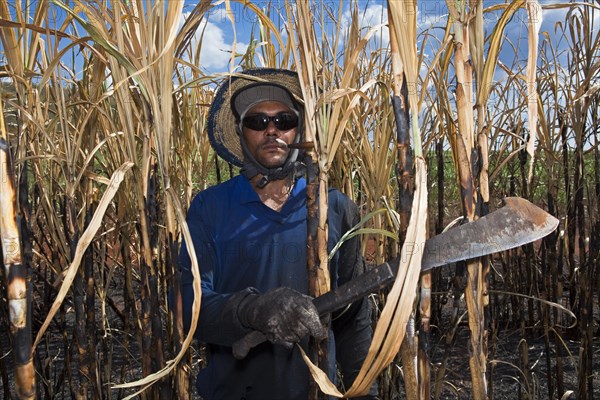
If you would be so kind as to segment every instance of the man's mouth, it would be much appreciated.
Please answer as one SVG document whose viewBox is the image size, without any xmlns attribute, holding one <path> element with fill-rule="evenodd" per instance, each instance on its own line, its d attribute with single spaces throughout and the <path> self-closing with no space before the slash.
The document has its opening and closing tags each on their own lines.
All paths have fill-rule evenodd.
<svg viewBox="0 0 600 400">
<path fill-rule="evenodd" d="M 280 139 L 275 139 L 275 140 L 268 142 L 262 146 L 264 150 L 269 150 L 267 151 L 280 149 L 284 150 L 288 148 L 288 147 L 287 143 Z"/>
</svg>

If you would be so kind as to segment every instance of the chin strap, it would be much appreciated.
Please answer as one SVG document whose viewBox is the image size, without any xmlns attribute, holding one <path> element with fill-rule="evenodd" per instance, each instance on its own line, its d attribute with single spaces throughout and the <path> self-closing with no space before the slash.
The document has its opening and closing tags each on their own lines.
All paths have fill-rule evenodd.
<svg viewBox="0 0 600 400">
<path fill-rule="evenodd" d="M 305 168 L 304 164 L 300 161 L 288 162 L 282 167 L 270 169 L 264 167 L 256 162 L 246 159 L 241 170 L 241 174 L 243 175 L 249 180 L 253 179 L 256 175 L 262 175 L 261 179 L 257 182 L 257 187 L 262 188 L 272 181 L 285 179 L 291 177 L 294 181 L 302 175 Z"/>
</svg>

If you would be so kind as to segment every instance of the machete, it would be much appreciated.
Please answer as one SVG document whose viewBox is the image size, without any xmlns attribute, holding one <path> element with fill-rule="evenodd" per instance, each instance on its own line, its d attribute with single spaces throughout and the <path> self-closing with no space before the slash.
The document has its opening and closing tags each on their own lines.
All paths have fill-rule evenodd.
<svg viewBox="0 0 600 400">
<path fill-rule="evenodd" d="M 429 239 L 423 244 L 404 245 L 402 250 L 413 252 L 423 251 L 421 269 L 422 271 L 457 262 L 508 250 L 541 239 L 556 229 L 559 221 L 554 217 L 525 199 L 516 197 L 507 197 L 503 207 L 474 221 L 449 230 Z M 367 295 L 390 285 L 395 279 L 400 263 L 401 256 L 373 268 L 335 289 L 312 300 L 321 317 L 342 308 Z M 263 332 L 253 331 L 234 343 L 232 349 L 235 359 L 243 359 L 252 348 L 267 340 Z"/>
</svg>

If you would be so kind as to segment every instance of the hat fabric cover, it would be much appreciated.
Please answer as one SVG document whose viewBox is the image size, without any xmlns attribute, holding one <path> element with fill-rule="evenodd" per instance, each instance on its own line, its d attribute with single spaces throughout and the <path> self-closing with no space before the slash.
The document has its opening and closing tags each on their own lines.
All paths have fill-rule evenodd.
<svg viewBox="0 0 600 400">
<path fill-rule="evenodd" d="M 231 99 L 231 107 L 237 123 L 245 114 L 245 113 L 259 103 L 267 101 L 276 101 L 286 105 L 291 109 L 298 111 L 298 105 L 293 99 L 291 93 L 286 89 L 276 84 L 256 83 L 247 86 L 234 93 Z"/>
</svg>

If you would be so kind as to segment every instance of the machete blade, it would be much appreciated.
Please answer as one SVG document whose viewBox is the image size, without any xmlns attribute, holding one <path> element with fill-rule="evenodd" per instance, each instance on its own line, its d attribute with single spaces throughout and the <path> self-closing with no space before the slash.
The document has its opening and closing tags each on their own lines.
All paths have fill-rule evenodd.
<svg viewBox="0 0 600 400">
<path fill-rule="evenodd" d="M 505 206 L 489 214 L 474 221 L 452 229 L 433 237 L 426 241 L 422 260 L 422 271 L 459 261 L 483 256 L 508 250 L 541 239 L 556 229 L 559 220 L 523 198 L 515 197 L 504 198 Z"/>
</svg>

